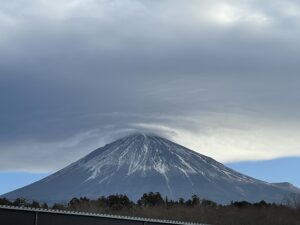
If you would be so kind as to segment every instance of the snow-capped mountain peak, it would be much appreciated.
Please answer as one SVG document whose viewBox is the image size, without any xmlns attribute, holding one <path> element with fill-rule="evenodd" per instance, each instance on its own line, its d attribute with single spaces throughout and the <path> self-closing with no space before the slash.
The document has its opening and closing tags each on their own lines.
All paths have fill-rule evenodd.
<svg viewBox="0 0 300 225">
<path fill-rule="evenodd" d="M 258 201 L 263 200 L 273 202 L 280 202 L 285 195 L 291 190 L 264 182 L 239 173 L 208 157 L 200 154 L 168 140 L 164 138 L 153 135 L 145 134 L 132 134 L 95 150 L 83 158 L 59 171 L 33 184 L 9 193 L 3 196 L 11 198 L 24 197 L 31 199 L 43 200 L 48 202 L 69 200 L 70 198 L 84 196 L 92 198 L 96 198 L 102 195 L 119 194 L 127 194 L 131 199 L 136 200 L 143 194 L 150 191 L 159 192 L 164 196 L 175 199 L 182 197 L 188 198 L 195 193 L 201 197 L 224 203 L 233 200 L 237 200 Z"/>
</svg>

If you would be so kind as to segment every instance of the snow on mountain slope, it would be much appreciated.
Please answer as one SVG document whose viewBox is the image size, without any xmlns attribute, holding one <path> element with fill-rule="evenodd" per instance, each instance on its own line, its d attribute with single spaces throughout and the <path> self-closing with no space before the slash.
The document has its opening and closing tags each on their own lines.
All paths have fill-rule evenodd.
<svg viewBox="0 0 300 225">
<path fill-rule="evenodd" d="M 285 190 L 287 190 L 294 193 L 300 194 L 300 189 L 292 184 L 287 182 L 284 182 L 280 183 L 273 183 L 273 185 L 277 185 L 276 186 Z"/>
<path fill-rule="evenodd" d="M 152 191 L 157 192 L 172 199 L 189 198 L 191 195 L 196 194 L 203 198 L 210 199 L 220 203 L 226 203 L 232 200 L 245 200 L 253 202 L 263 200 L 270 202 L 279 202 L 291 191 L 277 185 L 261 181 L 239 173 L 210 158 L 183 147 L 168 140 L 154 135 L 134 134 L 118 140 L 94 151 L 78 161 L 55 173 L 37 182 L 4 195 L 4 197 L 11 198 L 22 197 L 50 202 L 60 201 L 58 202 L 67 201 L 74 197 L 86 196 L 90 198 L 96 198 L 103 195 L 118 194 L 127 194 L 131 199 L 136 200 L 144 193 Z"/>
</svg>

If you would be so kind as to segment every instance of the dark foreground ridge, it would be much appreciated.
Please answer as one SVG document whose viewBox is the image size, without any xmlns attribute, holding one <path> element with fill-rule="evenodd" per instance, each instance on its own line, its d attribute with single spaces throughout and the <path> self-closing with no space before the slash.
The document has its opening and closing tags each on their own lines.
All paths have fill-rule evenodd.
<svg viewBox="0 0 300 225">
<path fill-rule="evenodd" d="M 158 225 L 162 224 L 169 225 L 206 225 L 204 224 L 186 222 L 167 220 L 163 220 L 147 218 L 134 217 L 103 214 L 89 213 L 71 211 L 61 210 L 52 210 L 46 209 L 21 207 L 9 206 L 0 206 L 0 222 L 4 224 L 17 225 L 58 225 L 56 224 L 73 225 L 81 224 L 83 223 L 91 225 L 144 225 L 149 224 Z"/>
<path fill-rule="evenodd" d="M 106 197 L 101 197 L 96 200 L 91 200 L 85 197 L 79 198 L 74 198 L 66 204 L 61 204 L 57 203 L 51 206 L 51 211 L 46 203 L 41 204 L 35 201 L 30 202 L 23 199 L 17 199 L 12 202 L 6 199 L 0 199 L 0 203 L 3 209 L 21 209 L 26 211 L 57 212 L 64 214 L 100 217 L 107 218 L 118 219 L 122 218 L 126 220 L 135 221 L 141 221 L 147 224 L 151 222 L 161 224 L 191 224 L 195 223 L 202 224 L 229 225 L 300 225 L 300 197 L 297 195 L 292 195 L 286 199 L 284 204 L 271 204 L 264 201 L 256 203 L 250 203 L 245 201 L 237 202 L 233 202 L 227 205 L 219 205 L 216 203 L 208 200 L 202 199 L 195 195 L 186 200 L 182 199 L 175 201 L 164 198 L 158 193 L 154 193 L 150 192 L 143 195 L 136 203 L 130 200 L 127 196 L 121 195 L 113 195 Z M 4 217 L 10 215 L 9 219 L 15 214 L 13 221 L 18 221 L 19 217 L 15 212 L 5 211 L 7 213 L 0 215 L 0 222 L 9 220 Z M 63 219 L 59 216 L 54 216 L 51 214 L 48 219 L 55 222 L 55 225 L 60 224 L 68 225 L 68 223 L 61 223 L 56 219 Z M 73 218 L 69 217 L 72 225 L 77 225 L 76 221 L 81 221 L 80 217 Z M 28 225 L 23 223 L 11 223 L 4 223 L 7 225 Z M 95 223 L 84 221 L 79 223 L 92 225 Z M 33 214 L 25 214 L 33 219 Z M 54 225 L 48 223 L 43 223 L 39 225 Z M 179 222 L 181 221 L 189 221 L 187 222 Z M 110 224 L 105 222 L 106 225 Z"/>
</svg>

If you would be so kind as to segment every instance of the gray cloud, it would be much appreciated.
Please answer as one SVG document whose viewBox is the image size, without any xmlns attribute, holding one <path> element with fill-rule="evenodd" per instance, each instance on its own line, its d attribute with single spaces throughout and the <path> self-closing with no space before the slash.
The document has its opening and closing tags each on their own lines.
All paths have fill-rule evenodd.
<svg viewBox="0 0 300 225">
<path fill-rule="evenodd" d="M 295 1 L 230 1 L 185 1 L 179 0 L 145 1 L 141 0 L 85 1 L 76 0 L 44 1 L 31 0 L 27 1 L 0 1 L 0 103 L 0 170 L 50 171 L 61 167 L 103 144 L 130 131 L 139 130 L 155 132 L 223 161 L 232 161 L 262 159 L 300 155 L 299 136 L 299 72 L 300 47 L 298 39 L 299 33 L 299 3 Z"/>
</svg>

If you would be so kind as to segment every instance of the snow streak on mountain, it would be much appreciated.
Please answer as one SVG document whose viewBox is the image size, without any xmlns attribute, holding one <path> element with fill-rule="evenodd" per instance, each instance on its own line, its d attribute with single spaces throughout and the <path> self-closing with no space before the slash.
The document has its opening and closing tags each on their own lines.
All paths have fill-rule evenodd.
<svg viewBox="0 0 300 225">
<path fill-rule="evenodd" d="M 126 194 L 130 199 L 137 200 L 143 193 L 150 192 L 160 192 L 163 196 L 167 196 L 172 199 L 184 198 L 188 198 L 195 194 L 203 198 L 209 199 L 221 203 L 226 203 L 234 200 L 245 200 L 253 202 L 263 200 L 270 202 L 281 202 L 284 196 L 293 190 L 295 190 L 285 185 L 273 184 L 261 181 L 239 173 L 208 157 L 195 152 L 168 140 L 154 135 L 135 134 L 120 139 L 94 151 L 78 161 L 55 173 L 37 182 L 4 195 L 4 197 L 12 199 L 19 197 L 49 202 L 61 202 L 70 200 L 73 197 L 80 197 L 85 196 L 91 198 L 97 198 L 103 195 L 117 194 Z"/>
</svg>

